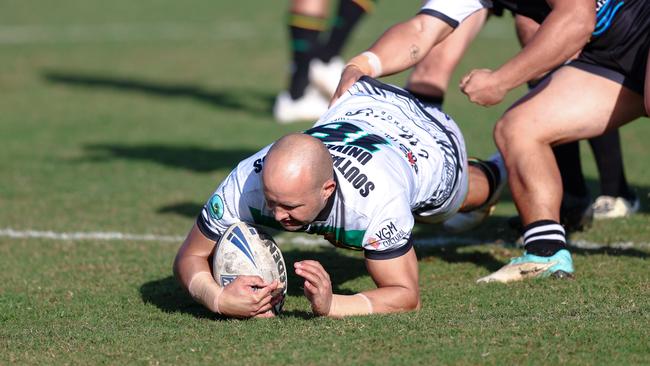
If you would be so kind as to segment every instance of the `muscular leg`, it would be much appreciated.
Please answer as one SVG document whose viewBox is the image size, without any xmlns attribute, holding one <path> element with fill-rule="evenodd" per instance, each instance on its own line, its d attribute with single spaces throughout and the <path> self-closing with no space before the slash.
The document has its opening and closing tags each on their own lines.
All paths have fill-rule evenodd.
<svg viewBox="0 0 650 366">
<path fill-rule="evenodd" d="M 643 114 L 643 99 L 637 94 L 612 81 L 569 66 L 561 68 L 505 113 L 496 125 L 494 134 L 496 143 L 504 158 L 508 172 L 510 188 L 524 225 L 543 220 L 559 221 L 559 211 L 562 194 L 561 178 L 551 149 L 552 145 L 598 136 L 608 130 L 619 127 Z"/>
<path fill-rule="evenodd" d="M 491 183 L 483 170 L 473 165 L 469 165 L 468 170 L 469 174 L 468 183 L 468 191 L 464 202 L 458 212 L 466 212 L 471 211 L 484 204 L 490 196 L 490 190 Z"/>
</svg>

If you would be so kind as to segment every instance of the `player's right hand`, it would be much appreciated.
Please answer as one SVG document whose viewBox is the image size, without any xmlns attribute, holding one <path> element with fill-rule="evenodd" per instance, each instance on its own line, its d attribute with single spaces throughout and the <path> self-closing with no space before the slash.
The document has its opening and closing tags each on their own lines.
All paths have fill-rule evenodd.
<svg viewBox="0 0 650 366">
<path fill-rule="evenodd" d="M 357 81 L 363 76 L 366 75 L 355 65 L 347 65 L 341 74 L 341 78 L 337 88 L 329 103 L 330 108 L 336 101 L 339 98 Z"/>
<path fill-rule="evenodd" d="M 280 282 L 276 280 L 270 283 L 265 283 L 261 277 L 243 275 L 238 277 L 225 287 L 219 299 L 219 310 L 221 314 L 231 317 L 245 318 L 256 317 L 270 317 L 274 316 L 271 310 L 273 297 L 272 291 L 279 287 Z"/>
<path fill-rule="evenodd" d="M 330 311 L 333 295 L 332 290 L 332 286 L 329 274 L 318 261 L 310 260 L 299 261 L 294 264 L 296 274 L 304 278 L 304 294 L 310 302 L 315 315 L 322 316 L 327 316 Z"/>
</svg>

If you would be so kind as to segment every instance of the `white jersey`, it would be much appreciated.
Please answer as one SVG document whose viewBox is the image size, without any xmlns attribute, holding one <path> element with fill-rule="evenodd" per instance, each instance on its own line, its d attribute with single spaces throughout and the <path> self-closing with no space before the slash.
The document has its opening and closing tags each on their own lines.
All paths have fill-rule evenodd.
<svg viewBox="0 0 650 366">
<path fill-rule="evenodd" d="M 456 28 L 466 17 L 483 8 L 492 8 L 492 0 L 428 0 L 423 5 L 419 13 L 422 14 L 427 14 L 436 17 L 450 25 L 451 27 Z"/>
<path fill-rule="evenodd" d="M 324 209 L 312 223 L 304 228 L 305 232 L 323 235 L 329 241 L 338 246 L 364 250 L 367 258 L 391 258 L 404 254 L 411 246 L 409 240 L 414 223 L 413 214 L 442 219 L 456 212 L 464 200 L 467 189 L 466 158 L 463 138 L 454 122 L 446 115 L 438 110 L 425 110 L 420 103 L 404 90 L 364 77 L 348 90 L 313 127 L 304 132 L 320 139 L 332 154 L 337 188 Z M 216 241 L 231 224 L 240 221 L 282 229 L 265 203 L 261 180 L 261 172 L 269 145 L 239 164 L 221 184 L 208 201 L 197 221 L 199 227 L 206 236 Z"/>
</svg>

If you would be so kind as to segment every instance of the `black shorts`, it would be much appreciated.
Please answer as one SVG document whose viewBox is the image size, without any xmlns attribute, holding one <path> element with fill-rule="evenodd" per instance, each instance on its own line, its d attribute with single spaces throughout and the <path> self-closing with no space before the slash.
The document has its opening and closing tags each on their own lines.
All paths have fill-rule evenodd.
<svg viewBox="0 0 650 366">
<path fill-rule="evenodd" d="M 607 25 L 607 19 L 599 20 L 591 40 L 584 48 L 578 58 L 568 64 L 582 70 L 602 76 L 623 85 L 644 96 L 644 89 L 648 56 L 650 45 L 650 0 L 625 0 Z M 619 0 L 609 0 L 616 5 Z"/>
</svg>

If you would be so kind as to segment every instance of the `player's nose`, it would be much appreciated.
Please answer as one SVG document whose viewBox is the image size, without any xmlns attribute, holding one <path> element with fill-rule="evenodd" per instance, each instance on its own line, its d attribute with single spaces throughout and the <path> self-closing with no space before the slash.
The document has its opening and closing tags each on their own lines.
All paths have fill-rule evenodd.
<svg viewBox="0 0 650 366">
<path fill-rule="evenodd" d="M 275 207 L 273 211 L 274 216 L 275 220 L 279 222 L 283 220 L 288 218 L 288 212 L 279 207 Z"/>
</svg>

